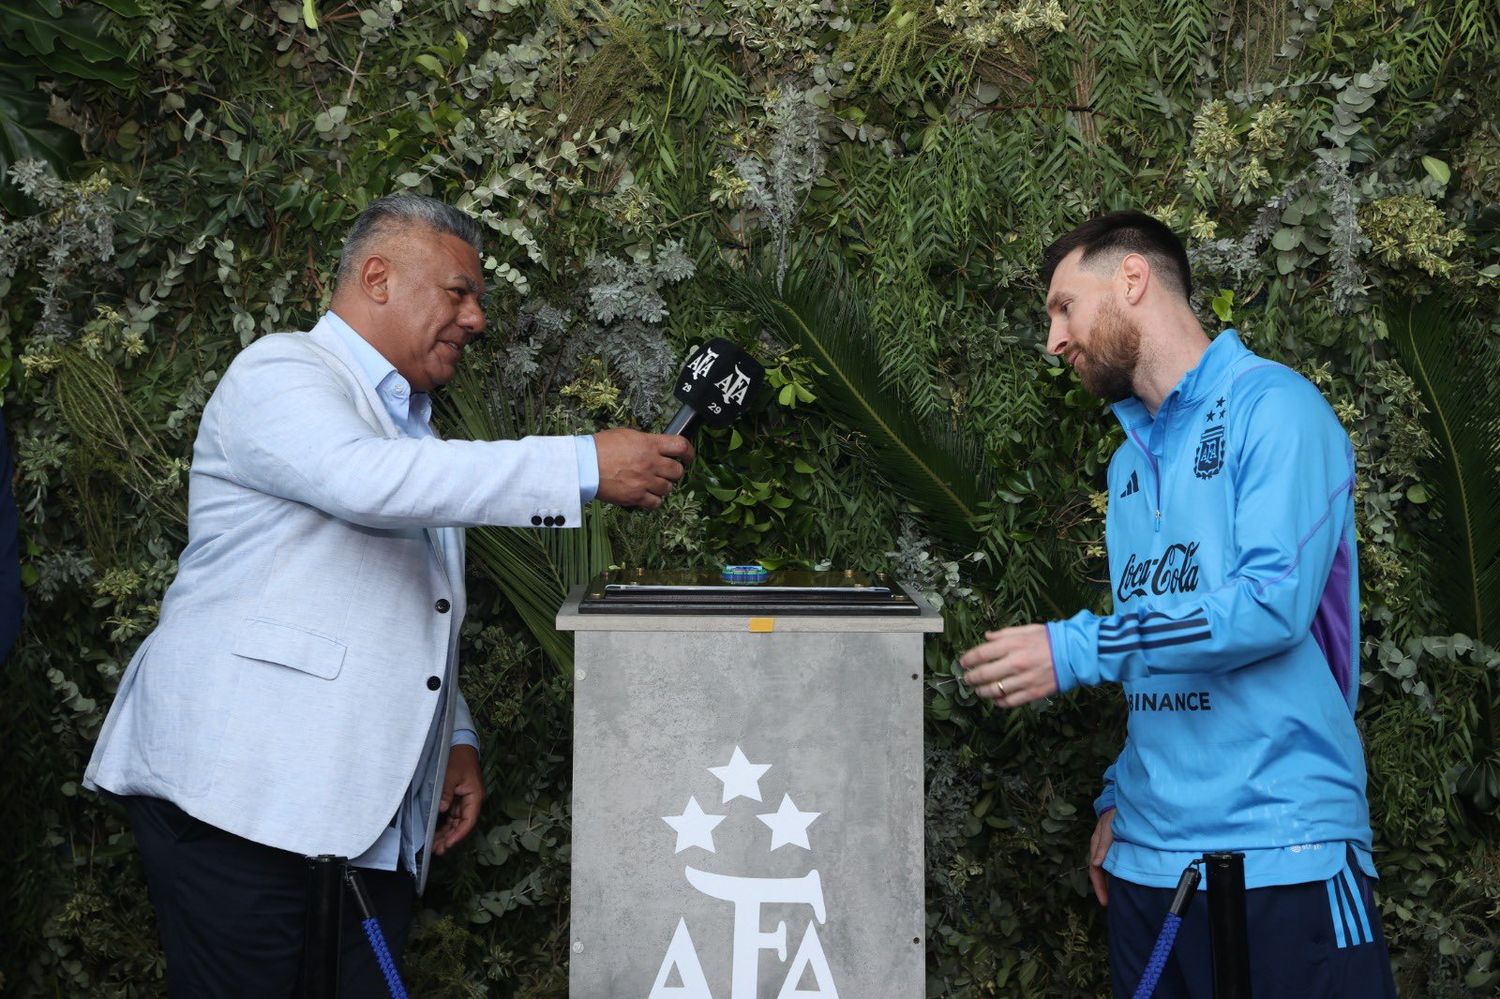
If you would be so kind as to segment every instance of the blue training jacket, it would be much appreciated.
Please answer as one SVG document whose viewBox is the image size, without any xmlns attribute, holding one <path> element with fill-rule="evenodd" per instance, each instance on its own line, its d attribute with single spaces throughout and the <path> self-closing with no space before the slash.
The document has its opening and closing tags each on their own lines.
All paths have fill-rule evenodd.
<svg viewBox="0 0 1500 999">
<path fill-rule="evenodd" d="M 1349 438 L 1317 388 L 1293 370 L 1250 353 L 1227 329 L 1165 399 L 1154 418 L 1137 398 L 1113 407 L 1128 436 L 1109 464 L 1106 535 L 1115 605 L 1111 617 L 1084 612 L 1047 626 L 1059 689 L 1120 682 L 1129 714 L 1125 748 L 1107 772 L 1096 812 L 1116 807 L 1107 871 L 1142 885 L 1172 887 L 1189 861 L 1207 851 L 1243 851 L 1248 888 L 1329 879 L 1343 866 L 1349 844 L 1368 875 L 1373 876 L 1363 748 L 1353 721 L 1359 678 L 1358 585 L 1354 527 L 1354 460 Z"/>
</svg>

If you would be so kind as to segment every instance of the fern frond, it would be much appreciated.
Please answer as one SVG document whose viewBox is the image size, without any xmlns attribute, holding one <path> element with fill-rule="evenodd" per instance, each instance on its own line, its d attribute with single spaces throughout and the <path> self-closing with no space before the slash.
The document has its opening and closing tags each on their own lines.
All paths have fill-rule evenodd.
<svg viewBox="0 0 1500 999">
<path fill-rule="evenodd" d="M 76 347 L 59 352 L 60 365 L 56 374 L 56 391 L 59 410 L 81 448 L 93 450 L 105 469 L 160 517 L 173 536 L 184 537 L 187 519 L 186 496 L 173 469 L 172 459 L 156 433 L 147 425 L 123 389 L 118 374 L 108 363 Z"/>
</svg>

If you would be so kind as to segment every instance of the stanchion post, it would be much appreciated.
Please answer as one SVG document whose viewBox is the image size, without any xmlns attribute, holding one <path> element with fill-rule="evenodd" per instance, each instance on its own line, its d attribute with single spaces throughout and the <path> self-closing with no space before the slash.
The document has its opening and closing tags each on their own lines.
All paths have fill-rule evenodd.
<svg viewBox="0 0 1500 999">
<path fill-rule="evenodd" d="M 307 859 L 307 908 L 300 999 L 337 999 L 339 984 L 339 964 L 344 872 L 347 862 L 344 858 L 324 855 Z"/>
<path fill-rule="evenodd" d="M 1243 853 L 1209 853 L 1204 856 L 1207 878 L 1211 961 L 1213 974 L 1213 999 L 1251 999 L 1247 916 Z"/>
</svg>

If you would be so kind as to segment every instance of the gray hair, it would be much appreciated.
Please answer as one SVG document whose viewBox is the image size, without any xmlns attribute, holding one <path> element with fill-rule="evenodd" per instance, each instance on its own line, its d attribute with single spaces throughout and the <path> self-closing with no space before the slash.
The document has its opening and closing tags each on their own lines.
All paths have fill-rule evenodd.
<svg viewBox="0 0 1500 999">
<path fill-rule="evenodd" d="M 416 194 L 404 193 L 382 197 L 368 204 L 355 219 L 343 243 L 337 275 L 338 282 L 353 281 L 358 268 L 379 238 L 416 229 L 460 238 L 475 248 L 476 252 L 483 253 L 482 231 L 478 223 L 466 213 L 437 199 Z"/>
</svg>

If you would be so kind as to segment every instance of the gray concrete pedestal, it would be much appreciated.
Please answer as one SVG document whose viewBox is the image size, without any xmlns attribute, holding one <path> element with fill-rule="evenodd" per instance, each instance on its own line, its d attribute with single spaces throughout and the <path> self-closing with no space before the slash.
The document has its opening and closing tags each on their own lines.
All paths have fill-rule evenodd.
<svg viewBox="0 0 1500 999">
<path fill-rule="evenodd" d="M 580 614 L 578 588 L 560 611 L 558 627 L 576 633 L 570 995 L 575 999 L 786 999 L 820 996 L 848 999 L 921 999 L 925 994 L 922 707 L 922 635 L 943 629 L 935 611 L 904 617 Z"/>
</svg>

